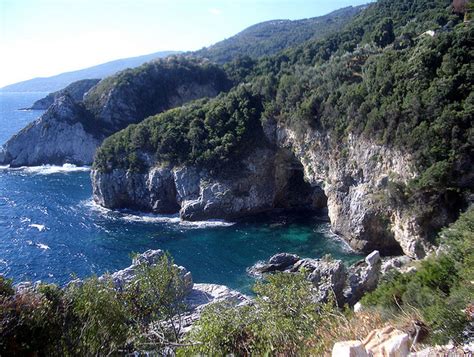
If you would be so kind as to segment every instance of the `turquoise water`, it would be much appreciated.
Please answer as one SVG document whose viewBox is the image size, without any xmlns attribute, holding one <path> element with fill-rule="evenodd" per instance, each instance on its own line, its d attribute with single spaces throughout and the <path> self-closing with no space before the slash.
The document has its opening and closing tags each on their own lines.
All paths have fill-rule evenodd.
<svg viewBox="0 0 474 357">
<path fill-rule="evenodd" d="M 142 252 L 148 249 L 163 249 L 170 252 L 177 263 L 192 271 L 195 282 L 219 283 L 247 292 L 253 280 L 245 271 L 248 267 L 278 252 L 291 252 L 306 257 L 320 257 L 327 253 L 350 262 L 361 258 L 347 250 L 345 244 L 329 233 L 328 223 L 324 216 L 304 215 L 286 215 L 262 216 L 241 222 L 200 222 L 193 224 L 182 223 L 176 216 L 161 216 L 145 215 L 134 212 L 116 212 L 103 209 L 93 204 L 89 173 L 87 169 L 71 167 L 38 167 L 17 169 L 0 169 L 0 273 L 19 281 L 26 280 L 39 280 L 63 284 L 69 280 L 72 274 L 83 277 L 123 268 L 130 264 L 130 255 L 134 252 Z M 35 119 L 41 112 L 28 112 L 15 110 L 29 105 L 44 94 L 0 94 L 0 139 L 1 143 L 30 121 Z"/>
</svg>

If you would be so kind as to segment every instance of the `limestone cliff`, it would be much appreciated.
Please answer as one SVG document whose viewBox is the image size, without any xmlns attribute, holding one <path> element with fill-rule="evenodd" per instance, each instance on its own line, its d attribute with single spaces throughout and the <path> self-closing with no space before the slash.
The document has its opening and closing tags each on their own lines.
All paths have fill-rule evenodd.
<svg viewBox="0 0 474 357">
<path fill-rule="evenodd" d="M 111 208 L 130 208 L 158 213 L 180 212 L 181 218 L 187 220 L 200 220 L 216 218 L 228 219 L 280 208 L 293 209 L 297 208 L 314 209 L 327 206 L 329 216 L 333 230 L 345 238 L 355 250 L 367 252 L 377 249 L 384 254 L 404 254 L 416 258 L 422 258 L 429 248 L 427 233 L 417 220 L 416 214 L 406 208 L 383 203 L 389 180 L 394 178 L 404 183 L 417 175 L 411 156 L 394 149 L 373 143 L 366 139 L 349 135 L 346 141 L 334 144 L 326 133 L 312 129 L 298 135 L 286 126 L 267 119 L 260 142 L 267 143 L 253 150 L 241 160 L 217 173 L 199 166 L 174 166 L 155 161 L 150 153 L 140 153 L 146 159 L 148 169 L 143 173 L 136 173 L 122 169 L 114 169 L 109 172 L 92 171 L 92 179 L 95 201 L 102 205 Z"/>
<path fill-rule="evenodd" d="M 342 235 L 354 249 L 366 252 L 377 249 L 386 254 L 404 253 L 412 257 L 423 257 L 428 247 L 424 233 L 416 221 L 416 215 L 407 211 L 407 207 L 398 207 L 383 204 L 386 194 L 386 190 L 390 179 L 405 182 L 417 176 L 416 169 L 410 155 L 388 147 L 376 144 L 365 138 L 349 135 L 345 142 L 334 145 L 328 136 L 316 130 L 309 130 L 302 136 L 287 128 L 281 126 L 277 131 L 277 140 L 281 146 L 290 148 L 304 167 L 305 178 L 310 184 L 321 186 L 327 197 L 328 213 L 334 232 Z"/>
<path fill-rule="evenodd" d="M 230 169 L 220 174 L 213 173 L 206 169 L 194 166 L 175 167 L 151 163 L 149 170 L 144 173 L 135 173 L 121 169 L 106 173 L 96 170 L 92 171 L 94 198 L 100 205 L 111 208 L 130 208 L 158 213 L 175 213 L 179 211 L 181 218 L 187 220 L 201 220 L 217 218 L 230 219 L 275 209 L 316 209 L 325 207 L 325 197 L 319 187 L 312 187 L 304 182 L 302 167 L 293 161 L 289 152 L 269 147 L 255 149 L 240 163 L 235 164 L 240 168 L 234 171 Z"/>
<path fill-rule="evenodd" d="M 75 102 L 68 94 L 57 99 L 51 107 L 38 119 L 23 129 L 9 140 L 0 150 L 0 163 L 9 164 L 13 167 L 47 164 L 61 164 L 68 163 L 80 165 L 90 164 L 96 148 L 102 140 L 86 129 L 88 116 L 83 106 Z"/>
</svg>

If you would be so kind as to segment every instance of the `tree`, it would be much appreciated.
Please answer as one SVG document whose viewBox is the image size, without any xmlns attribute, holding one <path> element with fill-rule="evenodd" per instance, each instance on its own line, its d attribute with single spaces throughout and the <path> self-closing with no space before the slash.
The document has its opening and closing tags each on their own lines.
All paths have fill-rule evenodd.
<svg viewBox="0 0 474 357">
<path fill-rule="evenodd" d="M 384 47 L 390 44 L 395 40 L 395 36 L 393 30 L 393 20 L 390 18 L 384 18 L 377 26 L 374 35 L 374 42 L 380 47 Z"/>
</svg>

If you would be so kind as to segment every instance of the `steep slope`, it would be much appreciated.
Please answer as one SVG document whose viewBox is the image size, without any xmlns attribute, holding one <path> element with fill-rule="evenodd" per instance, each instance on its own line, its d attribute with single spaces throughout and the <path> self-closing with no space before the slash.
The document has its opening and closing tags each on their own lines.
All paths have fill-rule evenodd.
<svg viewBox="0 0 474 357">
<path fill-rule="evenodd" d="M 32 110 L 45 110 L 49 108 L 54 102 L 54 101 L 67 93 L 71 96 L 74 101 L 82 101 L 85 93 L 88 91 L 100 81 L 100 79 L 83 79 L 70 84 L 66 87 L 58 91 L 49 94 L 45 97 L 34 102 L 31 107 L 25 109 Z"/>
<path fill-rule="evenodd" d="M 87 93 L 83 102 L 75 102 L 69 94 L 59 97 L 44 115 L 11 138 L 0 150 L 0 164 L 14 166 L 69 163 L 82 165 L 91 164 L 96 147 L 110 134 L 124 128 L 130 124 L 139 122 L 148 116 L 199 98 L 212 97 L 229 88 L 230 83 L 223 71 L 216 66 L 196 60 L 189 60 L 174 58 L 150 62 L 135 69 L 121 72 L 100 82 Z"/>
<path fill-rule="evenodd" d="M 301 200 L 301 192 L 306 192 L 305 208 L 317 208 L 327 196 L 327 206 L 333 229 L 345 237 L 352 247 L 364 251 L 378 249 L 386 254 L 403 253 L 418 258 L 425 256 L 436 230 L 453 220 L 471 199 L 474 177 L 472 167 L 472 119 L 473 115 L 472 66 L 472 23 L 462 23 L 462 16 L 451 13 L 450 1 L 395 1 L 381 0 L 357 16 L 346 29 L 321 41 L 315 41 L 256 63 L 246 77 L 246 85 L 207 103 L 196 103 L 192 108 L 169 111 L 110 137 L 99 150 L 93 173 L 94 196 L 97 202 L 108 207 L 132 207 L 160 213 L 163 202 L 173 203 L 165 210 L 180 211 L 182 219 L 229 218 L 281 207 L 280 203 Z M 224 124 L 239 118 L 235 127 Z M 433 29 L 435 36 L 423 33 Z M 244 133 L 252 133 L 250 142 Z M 228 105 L 237 102 L 251 105 Z"/>
<path fill-rule="evenodd" d="M 248 56 L 255 58 L 276 54 L 283 49 L 297 45 L 309 40 L 319 39 L 339 30 L 359 12 L 365 7 L 363 5 L 358 7 L 348 7 L 335 11 L 323 16 L 300 20 L 274 20 L 261 23 L 252 26 L 232 37 L 217 43 L 207 48 L 202 49 L 193 53 L 195 55 L 207 58 L 214 62 L 221 63 L 229 62 L 239 57 Z"/>
<path fill-rule="evenodd" d="M 60 90 L 73 82 L 84 79 L 91 78 L 104 78 L 112 75 L 122 70 L 139 66 L 149 61 L 159 58 L 162 58 L 179 53 L 175 51 L 162 51 L 146 55 L 116 60 L 80 70 L 62 73 L 54 76 L 36 78 L 16 83 L 0 88 L 0 91 L 11 92 L 52 92 Z"/>
</svg>

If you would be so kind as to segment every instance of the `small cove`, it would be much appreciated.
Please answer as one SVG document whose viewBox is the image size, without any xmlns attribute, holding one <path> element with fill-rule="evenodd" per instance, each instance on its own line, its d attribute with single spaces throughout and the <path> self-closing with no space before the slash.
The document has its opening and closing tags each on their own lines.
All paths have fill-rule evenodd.
<svg viewBox="0 0 474 357">
<path fill-rule="evenodd" d="M 89 173 L 86 169 L 65 166 L 16 169 L 0 169 L 0 273 L 16 280 L 39 280 L 64 284 L 74 275 L 84 277 L 124 268 L 130 264 L 130 257 L 133 252 L 142 252 L 148 249 L 162 249 L 170 252 L 177 263 L 186 267 L 191 271 L 196 282 L 219 283 L 248 293 L 253 280 L 245 271 L 248 267 L 279 252 L 295 253 L 303 257 L 321 257 L 327 254 L 350 263 L 361 258 L 349 250 L 343 242 L 329 232 L 329 225 L 325 217 L 305 214 L 293 215 L 278 214 L 256 217 L 237 222 L 208 221 L 191 224 L 181 223 L 176 216 L 156 216 L 130 212 L 115 212 L 102 209 L 93 204 Z M 1 106 L 0 126 L 3 130 L 0 138 L 2 142 L 42 113 L 15 110 L 29 105 L 44 94 L 0 94 Z"/>
</svg>

